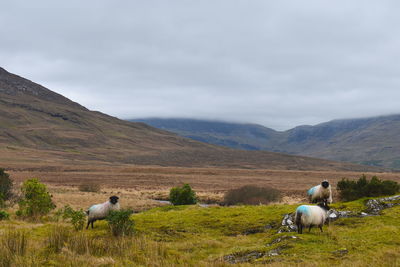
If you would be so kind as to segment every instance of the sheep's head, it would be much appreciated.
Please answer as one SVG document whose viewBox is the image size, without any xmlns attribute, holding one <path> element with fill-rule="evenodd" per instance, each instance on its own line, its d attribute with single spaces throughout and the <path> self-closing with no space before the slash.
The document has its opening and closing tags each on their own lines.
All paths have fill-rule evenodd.
<svg viewBox="0 0 400 267">
<path fill-rule="evenodd" d="M 328 188 L 329 186 L 329 182 L 326 180 L 324 180 L 321 184 L 323 188 Z"/>
<path fill-rule="evenodd" d="M 319 208 L 320 206 L 321 208 L 326 210 L 326 211 L 330 210 L 330 208 L 327 203 L 326 201 L 323 202 L 318 204 Z"/>
<path fill-rule="evenodd" d="M 111 203 L 114 204 L 114 205 L 118 203 L 118 201 L 119 197 L 116 196 L 112 196 L 109 198 Z"/>
</svg>

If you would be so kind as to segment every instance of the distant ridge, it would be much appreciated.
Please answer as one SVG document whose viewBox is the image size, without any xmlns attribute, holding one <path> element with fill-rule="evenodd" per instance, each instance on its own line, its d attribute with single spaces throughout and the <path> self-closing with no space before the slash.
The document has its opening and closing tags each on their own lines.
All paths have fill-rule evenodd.
<svg viewBox="0 0 400 267">
<path fill-rule="evenodd" d="M 242 124 L 202 120 L 180 119 L 141 119 L 137 120 L 158 128 L 174 132 L 182 136 L 209 143 L 225 146 L 236 149 L 255 150 L 262 150 L 308 156 L 367 165 L 396 169 L 400 169 L 400 115 L 389 115 L 368 118 L 335 120 L 313 126 L 299 126 L 289 130 L 280 132 L 257 124 Z"/>
<path fill-rule="evenodd" d="M 0 162 L 11 161 L 15 164 L 26 162 L 55 162 L 67 160 L 72 164 L 85 161 L 107 162 L 109 164 L 118 164 L 125 163 L 143 165 L 178 166 L 187 167 L 203 167 L 216 166 L 221 167 L 308 170 L 326 170 L 375 171 L 379 169 L 357 165 L 269 152 L 259 151 L 242 151 L 208 144 L 181 137 L 173 133 L 158 129 L 139 122 L 129 122 L 95 111 L 91 111 L 80 105 L 40 85 L 0 68 Z"/>
</svg>

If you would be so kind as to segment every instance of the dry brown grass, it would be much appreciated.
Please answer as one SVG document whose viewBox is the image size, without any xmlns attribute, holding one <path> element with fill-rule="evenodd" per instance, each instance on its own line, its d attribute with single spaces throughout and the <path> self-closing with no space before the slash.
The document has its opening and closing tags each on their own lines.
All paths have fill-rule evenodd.
<svg viewBox="0 0 400 267">
<path fill-rule="evenodd" d="M 363 173 L 357 172 L 277 170 L 254 169 L 202 168 L 167 167 L 149 166 L 119 165 L 111 166 L 103 164 L 78 164 L 74 166 L 57 164 L 42 165 L 34 164 L 29 165 L 25 161 L 23 165 L 13 164 L 5 166 L 18 186 L 23 181 L 29 178 L 36 177 L 49 186 L 57 207 L 62 207 L 67 204 L 77 208 L 88 207 L 95 203 L 101 203 L 107 200 L 110 195 L 117 195 L 121 197 L 121 205 L 138 211 L 161 205 L 155 199 L 167 199 L 170 188 L 187 182 L 192 186 L 203 203 L 214 203 L 219 202 L 223 199 L 223 195 L 227 190 L 250 184 L 261 186 L 270 186 L 278 189 L 283 192 L 283 203 L 293 203 L 305 200 L 305 193 L 311 186 L 319 184 L 324 179 L 328 179 L 334 187 L 342 177 L 357 178 Z M 79 192 L 78 187 L 83 183 L 94 183 L 101 184 L 101 192 Z M 368 176 L 375 175 L 382 179 L 390 179 L 400 182 L 400 173 L 364 173 Z M 21 166 L 16 169 L 15 165 Z"/>
</svg>

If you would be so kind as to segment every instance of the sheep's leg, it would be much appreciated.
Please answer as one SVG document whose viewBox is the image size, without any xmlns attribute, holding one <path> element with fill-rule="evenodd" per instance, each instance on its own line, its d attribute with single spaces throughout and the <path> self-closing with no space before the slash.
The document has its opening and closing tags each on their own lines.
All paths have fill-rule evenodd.
<svg viewBox="0 0 400 267">
<path fill-rule="evenodd" d="M 86 229 L 88 229 L 91 222 L 92 221 L 88 219 L 88 220 L 87 224 Z"/>
<path fill-rule="evenodd" d="M 92 229 L 94 228 L 94 219 L 91 223 Z"/>
<path fill-rule="evenodd" d="M 302 234 L 303 225 L 301 224 L 299 224 L 298 231 L 299 229 L 299 234 Z"/>
<path fill-rule="evenodd" d="M 319 225 L 319 227 L 321 231 L 322 232 L 323 232 L 322 225 Z"/>
<path fill-rule="evenodd" d="M 310 225 L 309 228 L 309 233 L 311 231 L 312 225 Z"/>
</svg>

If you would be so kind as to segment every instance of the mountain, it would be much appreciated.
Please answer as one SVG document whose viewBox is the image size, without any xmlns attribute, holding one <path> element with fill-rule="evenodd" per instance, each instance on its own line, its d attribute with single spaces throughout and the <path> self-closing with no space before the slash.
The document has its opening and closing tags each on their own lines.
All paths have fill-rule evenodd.
<svg viewBox="0 0 400 267">
<path fill-rule="evenodd" d="M 0 68 L 0 162 L 11 162 L 15 165 L 25 162 L 37 162 L 45 164 L 67 160 L 71 164 L 76 164 L 87 161 L 94 162 L 106 162 L 110 164 L 131 163 L 129 164 L 195 167 L 207 167 L 211 166 L 249 168 L 313 170 L 333 170 L 374 171 L 378 169 L 306 157 L 302 157 L 263 151 L 242 151 L 203 143 L 152 127 L 140 122 L 129 122 L 95 111 L 91 111 L 80 105 L 40 85 Z"/>
<path fill-rule="evenodd" d="M 180 119 L 140 119 L 140 121 L 158 128 L 174 132 L 182 136 L 209 143 L 226 146 L 237 149 L 258 150 L 263 150 L 307 156 L 374 166 L 378 166 L 387 168 L 400 169 L 400 115 L 391 115 L 370 118 L 339 120 L 335 120 L 313 126 L 299 126 L 286 131 L 278 131 L 255 124 L 241 124 L 200 120 Z"/>
<path fill-rule="evenodd" d="M 255 124 L 242 124 L 223 122 L 202 120 L 186 119 L 162 119 L 154 118 L 152 119 L 141 119 L 133 120 L 131 121 L 142 122 L 157 128 L 176 133 L 182 136 L 190 138 L 199 141 L 224 146 L 236 149 L 249 150 L 261 150 L 270 148 L 267 144 L 271 145 L 274 143 L 279 141 L 279 133 L 272 129 Z"/>
</svg>

